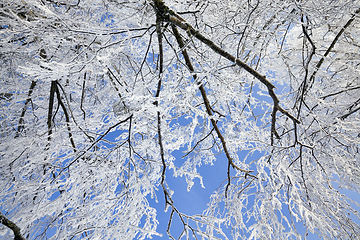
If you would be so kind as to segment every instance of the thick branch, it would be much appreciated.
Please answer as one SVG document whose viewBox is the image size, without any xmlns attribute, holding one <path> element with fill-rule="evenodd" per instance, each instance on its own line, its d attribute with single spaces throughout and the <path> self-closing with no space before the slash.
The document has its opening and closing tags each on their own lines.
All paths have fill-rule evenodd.
<svg viewBox="0 0 360 240">
<path fill-rule="evenodd" d="M 60 87 L 60 84 L 56 81 L 57 86 L 56 84 L 55 90 L 57 97 L 57 99 L 59 103 L 63 110 L 65 116 L 66 124 L 67 122 L 68 134 L 69 138 L 74 151 L 75 152 L 76 152 L 76 148 L 72 135 L 70 125 L 70 120 L 69 115 L 66 108 L 64 103 L 63 102 L 61 98 L 60 92 L 58 88 L 59 85 Z M 70 106 L 69 107 L 70 109 Z"/>
<path fill-rule="evenodd" d="M 166 168 L 166 164 L 164 154 L 164 150 L 162 142 L 161 127 L 161 115 L 159 111 L 157 111 L 157 124 L 158 138 L 160 150 L 160 154 L 162 162 L 163 167 L 162 171 L 162 175 L 161 184 L 164 191 L 166 203 L 164 204 L 168 204 L 168 195 L 164 184 L 165 178 Z M 161 87 L 161 75 L 163 71 L 163 53 L 162 38 L 161 23 L 160 18 L 161 17 L 157 16 L 156 23 L 156 30 L 158 38 L 159 50 L 159 79 L 157 89 L 155 96 L 157 99 L 160 95 Z M 158 106 L 158 100 L 153 103 L 157 106 Z"/>
<path fill-rule="evenodd" d="M 21 231 L 19 227 L 13 222 L 7 218 L 0 212 L 0 223 L 11 229 L 13 231 L 15 238 L 14 236 L 14 240 L 25 240 L 25 238 L 21 235 Z"/>
<path fill-rule="evenodd" d="M 53 110 L 54 98 L 56 86 L 56 81 L 51 81 L 50 95 L 49 99 L 48 114 L 47 122 L 48 128 L 48 139 L 50 142 L 50 137 L 52 133 L 52 119 L 53 113 L 52 115 Z"/>
</svg>

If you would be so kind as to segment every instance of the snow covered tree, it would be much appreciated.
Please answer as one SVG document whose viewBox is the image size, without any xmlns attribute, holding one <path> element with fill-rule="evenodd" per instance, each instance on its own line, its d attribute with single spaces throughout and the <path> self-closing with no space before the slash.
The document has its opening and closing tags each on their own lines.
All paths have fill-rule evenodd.
<svg viewBox="0 0 360 240">
<path fill-rule="evenodd" d="M 17 239 L 46 239 L 50 231 L 54 232 L 50 239 L 143 239 L 157 234 L 156 211 L 147 198 L 164 198 L 169 215 L 168 232 L 169 238 L 242 239 L 304 239 L 297 229 L 300 222 L 307 231 L 328 239 L 359 239 L 357 202 L 342 193 L 341 188 L 360 193 L 360 97 L 360 2 L 356 0 L 333 0 L 313 1 L 291 0 L 90 0 L 0 0 L 0 125 L 0 235 Z M 173 189 L 167 183 L 166 172 L 172 171 L 174 177 L 185 178 L 190 191 L 196 178 L 203 179 L 197 170 L 204 164 L 211 164 L 215 161 L 221 161 L 228 166 L 227 178 L 209 200 L 208 209 L 201 215 L 190 216 L 180 210 L 172 199 Z M 171 223 L 176 215 L 185 227 L 180 236 L 172 236 Z M 182 160 L 173 157 L 176 150 L 184 151 Z M 223 229 L 230 226 L 232 236 L 227 236 Z"/>
</svg>

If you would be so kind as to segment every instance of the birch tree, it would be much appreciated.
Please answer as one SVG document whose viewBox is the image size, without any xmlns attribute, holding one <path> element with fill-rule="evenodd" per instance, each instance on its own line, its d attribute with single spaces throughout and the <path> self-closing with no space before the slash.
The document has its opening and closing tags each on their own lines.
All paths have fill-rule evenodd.
<svg viewBox="0 0 360 240">
<path fill-rule="evenodd" d="M 1 51 L 0 96 L 0 224 L 1 236 L 16 239 L 47 239 L 51 231 L 51 239 L 144 239 L 158 234 L 157 211 L 148 202 L 149 198 L 165 198 L 165 209 L 169 214 L 167 234 L 171 239 L 306 239 L 307 233 L 314 233 L 325 239 L 359 239 L 360 231 L 356 200 L 342 193 L 341 188 L 359 193 L 360 181 L 359 131 L 360 89 L 360 43 L 359 0 L 308 1 L 296 0 L 141 0 L 58 0 L 0 0 L 0 47 Z M 203 180 L 197 169 L 220 160 L 228 168 L 227 177 L 211 197 L 207 209 L 200 215 L 190 215 L 179 209 L 173 198 L 174 189 L 167 182 L 168 171 L 177 179 L 185 178 L 190 192 L 195 179 Z M 179 218 L 184 228 L 180 235 L 172 235 L 172 221 Z M 174 156 L 175 150 L 184 151 L 182 160 Z M 299 222 L 307 232 L 303 235 L 298 231 Z M 227 227 L 231 229 L 231 237 L 222 230 Z"/>
</svg>

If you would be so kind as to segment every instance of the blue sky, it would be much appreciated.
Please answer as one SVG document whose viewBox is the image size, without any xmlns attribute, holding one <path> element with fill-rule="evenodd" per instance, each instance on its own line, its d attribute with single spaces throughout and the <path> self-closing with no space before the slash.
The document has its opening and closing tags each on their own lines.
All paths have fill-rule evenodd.
<svg viewBox="0 0 360 240">
<path fill-rule="evenodd" d="M 195 183 L 190 191 L 187 191 L 187 184 L 184 177 L 173 177 L 173 171 L 168 168 L 166 179 L 170 188 L 174 191 L 173 199 L 174 201 L 174 205 L 182 212 L 189 215 L 202 214 L 207 207 L 210 197 L 214 190 L 216 190 L 227 177 L 227 160 L 223 153 L 217 157 L 217 160 L 213 165 L 203 165 L 198 168 L 198 172 L 203 176 L 203 181 L 205 188 L 202 187 L 198 178 L 194 180 Z M 155 236 L 151 239 L 169 239 L 166 232 L 171 209 L 169 208 L 167 212 L 164 212 L 165 203 L 164 196 L 161 188 L 157 193 L 158 203 L 155 200 L 148 197 L 149 202 L 151 206 L 156 207 L 159 221 L 158 232 L 164 235 L 161 237 Z M 171 231 L 175 240 L 179 236 L 184 226 L 180 222 L 178 216 L 174 214 L 174 221 L 172 225 Z M 177 150 L 176 159 L 180 160 L 182 153 Z M 224 232 L 230 233 L 230 230 L 226 231 L 224 229 Z"/>
</svg>

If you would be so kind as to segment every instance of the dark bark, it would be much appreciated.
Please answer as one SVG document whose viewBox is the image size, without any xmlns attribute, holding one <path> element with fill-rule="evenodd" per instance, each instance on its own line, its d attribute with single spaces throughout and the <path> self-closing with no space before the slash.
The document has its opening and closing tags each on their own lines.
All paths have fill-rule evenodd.
<svg viewBox="0 0 360 240">
<path fill-rule="evenodd" d="M 4 225 L 12 230 L 14 234 L 14 240 L 25 240 L 25 238 L 21 235 L 21 231 L 19 227 L 13 222 L 7 218 L 0 212 L 0 223 Z"/>
</svg>

